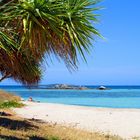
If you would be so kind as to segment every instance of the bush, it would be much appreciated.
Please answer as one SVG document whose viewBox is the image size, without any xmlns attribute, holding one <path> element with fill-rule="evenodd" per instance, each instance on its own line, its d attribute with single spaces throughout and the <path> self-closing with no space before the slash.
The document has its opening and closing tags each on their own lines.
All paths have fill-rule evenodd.
<svg viewBox="0 0 140 140">
<path fill-rule="evenodd" d="M 11 108 L 12 107 L 19 108 L 23 106 L 24 106 L 24 104 L 16 101 L 6 101 L 2 103 L 0 103 L 0 107 L 1 109 L 6 108 Z"/>
</svg>

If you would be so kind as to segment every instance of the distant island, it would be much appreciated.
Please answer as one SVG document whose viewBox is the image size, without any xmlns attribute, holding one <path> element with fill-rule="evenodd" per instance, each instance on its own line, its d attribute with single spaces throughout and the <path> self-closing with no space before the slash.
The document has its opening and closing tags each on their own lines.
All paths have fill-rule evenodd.
<svg viewBox="0 0 140 140">
<path fill-rule="evenodd" d="M 52 84 L 50 85 L 37 86 L 33 86 L 32 88 L 39 89 L 57 89 L 72 90 L 88 90 L 92 89 L 99 90 L 107 90 L 111 89 L 103 86 L 100 86 L 96 88 L 94 88 L 83 86 L 75 85 L 61 84 Z"/>
<path fill-rule="evenodd" d="M 56 84 L 51 87 L 48 88 L 51 89 L 67 89 L 70 90 L 68 89 L 79 90 L 85 90 L 90 89 L 84 86 L 77 86 L 64 84 Z"/>
</svg>

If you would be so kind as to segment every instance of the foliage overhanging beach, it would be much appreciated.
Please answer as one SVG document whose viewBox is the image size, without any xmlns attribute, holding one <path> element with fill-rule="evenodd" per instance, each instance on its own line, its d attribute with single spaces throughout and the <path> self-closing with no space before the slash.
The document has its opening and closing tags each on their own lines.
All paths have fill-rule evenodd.
<svg viewBox="0 0 140 140">
<path fill-rule="evenodd" d="M 86 0 L 23 0 L 12 0 L 6 1 L 2 0 L 0 3 L 0 66 L 0 70 L 2 77 L 0 81 L 6 78 L 11 78 L 26 85 L 36 84 L 40 81 L 41 77 L 41 65 L 43 61 L 47 62 L 51 56 L 51 55 L 55 55 L 58 60 L 62 60 L 70 70 L 77 68 L 78 54 L 86 61 L 85 52 L 90 52 L 89 50 L 94 45 L 90 41 L 94 41 L 96 37 L 101 37 L 101 36 L 97 29 L 93 26 L 97 21 L 97 15 L 94 11 L 101 9 L 95 6 L 98 2 L 98 0 L 92 0 L 94 1 Z"/>
</svg>

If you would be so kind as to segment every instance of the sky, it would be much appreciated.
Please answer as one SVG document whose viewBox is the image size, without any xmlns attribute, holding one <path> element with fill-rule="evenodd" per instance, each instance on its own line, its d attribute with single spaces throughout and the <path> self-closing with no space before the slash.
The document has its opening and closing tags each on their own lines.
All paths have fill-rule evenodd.
<svg viewBox="0 0 140 140">
<path fill-rule="evenodd" d="M 61 63 L 54 59 L 52 64 L 51 62 L 49 66 L 43 67 L 43 74 L 42 79 L 39 84 L 52 84 L 61 83 L 81 85 L 140 85 L 140 26 L 140 10 L 139 6 L 140 4 L 140 0 L 129 1 L 127 0 L 104 0 L 97 5 L 104 7 L 100 12 L 99 22 L 100 21 L 98 25 L 94 25 L 100 32 L 104 36 L 104 40 L 100 39 L 96 39 L 96 42 L 93 42 L 93 47 L 91 51 L 90 55 L 86 55 L 87 60 L 87 64 L 80 59 L 78 70 L 74 71 L 71 74 L 62 62 Z M 19 84 L 10 79 L 7 79 L 0 83 L 3 85 L 10 85 L 15 84 L 13 85 Z"/>
</svg>

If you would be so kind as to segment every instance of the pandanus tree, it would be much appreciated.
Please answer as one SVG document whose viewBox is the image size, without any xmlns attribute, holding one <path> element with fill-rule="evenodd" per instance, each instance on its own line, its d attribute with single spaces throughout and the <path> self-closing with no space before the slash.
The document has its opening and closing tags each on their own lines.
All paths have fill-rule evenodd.
<svg viewBox="0 0 140 140">
<path fill-rule="evenodd" d="M 10 77 L 24 84 L 28 85 L 36 83 L 40 80 L 41 74 L 41 64 L 46 57 L 46 55 L 50 56 L 53 54 L 59 59 L 65 62 L 66 66 L 69 68 L 77 68 L 78 57 L 79 53 L 86 61 L 84 53 L 89 52 L 89 48 L 92 46 L 91 41 L 95 39 L 96 36 L 101 36 L 97 30 L 93 25 L 98 20 L 96 19 L 97 15 L 94 11 L 100 9 L 93 6 L 99 1 L 95 0 L 38 0 L 3 0 L 0 4 L 0 71 L 2 76 L 1 80 L 7 77 Z"/>
</svg>

